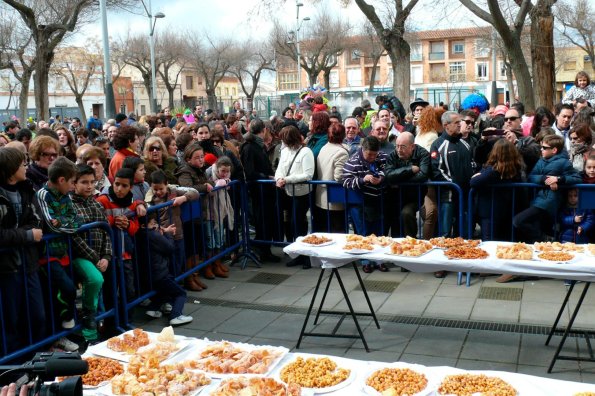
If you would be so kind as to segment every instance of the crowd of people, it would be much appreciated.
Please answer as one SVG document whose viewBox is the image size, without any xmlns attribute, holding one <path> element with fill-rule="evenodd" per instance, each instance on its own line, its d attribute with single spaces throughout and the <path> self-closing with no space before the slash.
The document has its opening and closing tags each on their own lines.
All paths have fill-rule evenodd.
<svg viewBox="0 0 595 396">
<path fill-rule="evenodd" d="M 456 112 L 418 98 L 406 110 L 397 97 L 377 96 L 375 110 L 366 99 L 345 118 L 319 96 L 291 104 L 280 113 L 265 120 L 235 104 L 228 114 L 220 115 L 199 105 L 183 114 L 173 115 L 168 107 L 154 116 L 119 115 L 104 122 L 94 114 L 84 127 L 79 119 L 40 121 L 22 129 L 17 120 L 7 123 L 0 137 L 0 248 L 8 248 L 0 256 L 0 288 L 6 344 L 15 350 L 23 345 L 23 330 L 31 322 L 34 341 L 46 337 L 51 315 L 63 329 L 73 328 L 77 319 L 87 342 L 96 342 L 99 336 L 96 314 L 115 304 L 114 295 L 131 302 L 141 294 L 138 277 L 147 278 L 157 295 L 146 302 L 146 314 L 156 319 L 167 313 L 170 325 L 182 325 L 193 320 L 182 312 L 187 290 L 198 291 L 208 287 L 203 278 L 229 277 L 229 269 L 220 259 L 187 277 L 183 289 L 174 277 L 223 251 L 237 240 L 238 211 L 245 206 L 255 233 L 255 250 L 261 261 L 278 262 L 282 259 L 271 251 L 271 241 L 290 242 L 309 232 L 309 215 L 313 231 L 346 232 L 351 225 L 356 233 L 429 238 L 460 235 L 458 218 L 472 219 L 483 240 L 516 240 L 530 243 L 555 237 L 579 243 L 593 241 L 594 212 L 580 208 L 578 191 L 564 186 L 595 182 L 595 155 L 593 147 L 595 91 L 587 74 L 579 72 L 575 86 L 553 110 L 542 106 L 527 114 L 520 102 L 489 107 L 471 101 Z M 527 181 L 540 185 L 533 198 L 523 189 L 494 193 L 491 189 L 501 184 Z M 199 221 L 182 223 L 180 205 L 199 200 L 202 214 Z M 101 220 L 113 227 L 120 251 L 115 252 L 108 234 L 99 227 L 79 233 L 80 226 Z M 113 256 L 122 257 L 125 285 L 117 292 L 111 276 Z M 459 213 L 460 190 L 465 198 L 472 187 L 476 192 L 473 212 Z M 247 182 L 247 204 L 239 206 L 239 196 L 229 184 L 234 181 Z M 336 185 L 312 184 L 311 180 L 339 182 L 351 198 L 337 200 Z M 382 263 L 363 262 L 363 272 L 390 270 Z M 201 235 L 202 249 L 190 249 L 189 234 Z M 300 256 L 286 265 L 310 268 L 309 260 Z M 64 337 L 56 346 L 74 351 L 78 346 Z M 75 315 L 75 300 L 79 286 L 82 290 L 82 309 Z M 50 284 L 54 305 L 43 300 Z M 171 207 L 151 211 L 150 206 L 171 202 Z M 448 182 L 452 185 L 424 185 L 426 181 Z M 498 282 L 512 281 L 514 276 L 503 274 Z M 59 235 L 41 243 L 46 234 Z"/>
</svg>

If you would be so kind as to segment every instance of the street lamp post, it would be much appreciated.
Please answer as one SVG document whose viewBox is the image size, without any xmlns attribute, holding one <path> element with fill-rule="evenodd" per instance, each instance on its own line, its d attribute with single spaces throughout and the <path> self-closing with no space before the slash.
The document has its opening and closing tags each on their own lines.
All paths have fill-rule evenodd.
<svg viewBox="0 0 595 396">
<path fill-rule="evenodd" d="M 296 0 L 296 31 L 295 38 L 296 42 L 297 62 L 297 68 L 298 90 L 298 96 L 301 89 L 301 72 L 300 59 L 301 55 L 300 50 L 300 46 L 299 33 L 301 28 L 304 21 L 309 21 L 310 19 L 309 17 L 305 17 L 300 22 L 299 16 L 299 12 L 300 8 L 304 4 Z"/>
<path fill-rule="evenodd" d="M 141 0 L 146 12 L 147 16 L 149 20 L 149 38 L 150 52 L 151 74 L 151 83 L 150 102 L 151 112 L 156 115 L 157 111 L 157 92 L 155 58 L 155 45 L 154 34 L 156 22 L 158 18 L 164 18 L 165 14 L 159 12 L 152 16 L 151 0 L 148 0 L 148 8 L 145 4 L 144 0 Z"/>
<path fill-rule="evenodd" d="M 104 83 L 105 105 L 105 115 L 107 119 L 115 118 L 115 102 L 113 88 L 112 72 L 110 58 L 108 31 L 107 21 L 106 0 L 100 0 L 102 35 L 104 62 Z M 100 113 L 97 117 L 101 117 Z"/>
</svg>

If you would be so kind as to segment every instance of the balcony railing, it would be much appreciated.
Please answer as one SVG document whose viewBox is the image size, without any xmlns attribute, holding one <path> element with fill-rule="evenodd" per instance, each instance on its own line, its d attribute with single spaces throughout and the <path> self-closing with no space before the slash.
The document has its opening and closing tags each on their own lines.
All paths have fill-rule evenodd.
<svg viewBox="0 0 595 396">
<path fill-rule="evenodd" d="M 445 53 L 443 52 L 432 52 L 430 53 L 429 54 L 429 59 L 430 61 L 437 60 L 444 60 L 445 58 Z"/>
</svg>

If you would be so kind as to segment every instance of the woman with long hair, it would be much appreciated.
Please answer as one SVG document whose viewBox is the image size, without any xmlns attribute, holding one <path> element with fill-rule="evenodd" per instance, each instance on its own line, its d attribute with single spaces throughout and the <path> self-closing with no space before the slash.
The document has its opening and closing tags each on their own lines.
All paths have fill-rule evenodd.
<svg viewBox="0 0 595 396">
<path fill-rule="evenodd" d="M 307 145 L 312 151 L 315 161 L 323 146 L 328 142 L 328 131 L 330 124 L 330 119 L 328 113 L 324 112 L 318 112 L 312 114 L 310 121 L 310 135 L 308 139 Z"/>
<path fill-rule="evenodd" d="M 523 160 L 517 148 L 508 140 L 503 138 L 496 141 L 484 166 L 479 173 L 472 176 L 470 183 L 471 187 L 477 190 L 477 214 L 481 228 L 482 240 L 512 240 L 512 207 L 520 208 L 518 204 L 513 205 L 512 194 L 503 194 L 501 189 L 488 187 L 495 184 L 521 182 L 522 180 Z M 517 194 L 519 200 L 521 194 Z"/>
<path fill-rule="evenodd" d="M 73 162 L 76 162 L 77 158 L 76 157 L 76 151 L 77 147 L 74 138 L 65 126 L 58 126 L 55 130 L 58 136 L 58 140 L 62 149 L 62 155 L 64 156 Z"/>
<path fill-rule="evenodd" d="M 571 143 L 569 153 L 569 158 L 574 168 L 579 172 L 583 172 L 586 160 L 591 149 L 592 141 L 592 132 L 588 124 L 575 124 L 570 131 L 569 136 Z"/>
<path fill-rule="evenodd" d="M 169 184 L 177 184 L 177 179 L 174 173 L 175 173 L 177 166 L 175 158 L 170 155 L 166 146 L 161 138 L 156 136 L 151 136 L 146 140 L 143 152 L 143 158 L 145 163 L 146 179 L 150 181 L 151 174 L 157 170 L 162 170 L 165 174 Z"/>
<path fill-rule="evenodd" d="M 535 113 L 530 131 L 530 136 L 535 137 L 540 132 L 541 128 L 545 127 L 549 127 L 553 125 L 555 118 L 552 112 L 547 108 L 543 106 L 539 106 L 535 111 Z"/>
</svg>

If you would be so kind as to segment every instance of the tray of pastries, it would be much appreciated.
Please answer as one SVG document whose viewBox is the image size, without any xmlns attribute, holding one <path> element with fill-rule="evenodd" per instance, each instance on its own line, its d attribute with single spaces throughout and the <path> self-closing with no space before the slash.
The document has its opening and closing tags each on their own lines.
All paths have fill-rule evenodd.
<svg viewBox="0 0 595 396">
<path fill-rule="evenodd" d="M 438 388 L 438 395 L 445 396 L 455 395 L 460 396 L 485 395 L 512 396 L 516 396 L 517 392 L 515 388 L 501 378 L 489 376 L 482 374 L 456 374 L 446 376 L 442 381 Z"/>
<path fill-rule="evenodd" d="M 428 253 L 434 249 L 433 245 L 428 241 L 416 239 L 411 237 L 407 237 L 402 240 L 394 242 L 390 246 L 390 251 L 385 254 L 400 256 L 405 257 L 419 257 Z"/>
<path fill-rule="evenodd" d="M 584 252 L 584 245 L 580 245 L 570 242 L 563 242 L 565 243 L 557 242 L 535 242 L 534 245 L 535 250 L 543 252 L 561 251 L 562 252 Z"/>
<path fill-rule="evenodd" d="M 432 245 L 438 248 L 446 249 L 454 247 L 476 247 L 481 244 L 481 240 L 466 240 L 460 237 L 451 238 L 443 237 L 439 237 L 435 238 L 432 238 L 429 240 Z"/>
<path fill-rule="evenodd" d="M 496 250 L 496 257 L 500 259 L 526 260 L 533 260 L 533 251 L 532 247 L 524 243 L 514 243 L 512 244 L 498 244 Z"/>
<path fill-rule="evenodd" d="M 330 245 L 334 243 L 334 240 L 323 235 L 310 234 L 304 237 L 299 237 L 295 240 L 305 245 L 317 247 Z"/>
<path fill-rule="evenodd" d="M 364 390 L 367 395 L 374 396 L 424 396 L 432 392 L 435 387 L 431 386 L 425 374 L 416 369 L 416 367 L 397 366 L 391 365 L 391 367 L 386 367 L 377 369 L 371 372 L 366 375 Z"/>
<path fill-rule="evenodd" d="M 83 389 L 94 389 L 106 385 L 114 376 L 124 373 L 124 367 L 122 363 L 112 359 L 101 357 L 85 357 L 84 359 L 88 364 L 88 372 L 80 377 L 83 384 Z M 61 377 L 59 380 L 65 379 L 67 377 Z"/>
<path fill-rule="evenodd" d="M 463 246 L 448 248 L 444 253 L 447 258 L 456 260 L 473 259 L 484 259 L 489 256 L 488 252 L 483 249 L 477 247 Z"/>
<path fill-rule="evenodd" d="M 333 392 L 342 388 L 350 384 L 355 378 L 356 372 L 337 363 L 340 359 L 328 357 L 304 356 L 298 355 L 294 360 L 282 367 L 279 373 L 279 378 L 286 383 L 294 383 L 299 385 L 304 389 L 313 391 L 315 393 L 324 393 Z"/>
<path fill-rule="evenodd" d="M 287 396 L 305 396 L 300 386 L 296 384 L 284 384 L 272 378 L 266 377 L 251 377 L 240 376 L 229 378 L 222 381 L 215 390 L 209 393 L 210 396 L 259 396 L 264 395 Z"/>
</svg>

